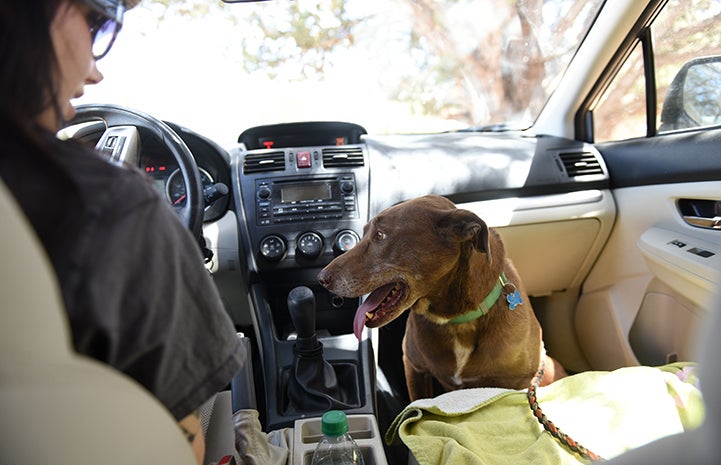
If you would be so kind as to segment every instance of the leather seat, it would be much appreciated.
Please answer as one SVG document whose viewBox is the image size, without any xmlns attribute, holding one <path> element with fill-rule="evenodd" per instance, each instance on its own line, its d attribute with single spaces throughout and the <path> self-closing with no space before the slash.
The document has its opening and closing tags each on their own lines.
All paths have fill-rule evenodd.
<svg viewBox="0 0 721 465">
<path fill-rule="evenodd" d="M 75 353 L 72 348 L 70 334 L 54 272 L 32 229 L 4 184 L 0 182 L 0 318 L 0 452 L 2 463 L 17 465 L 56 464 L 135 464 L 195 464 L 192 451 L 172 416 L 153 396 L 133 380 L 108 366 Z"/>
</svg>

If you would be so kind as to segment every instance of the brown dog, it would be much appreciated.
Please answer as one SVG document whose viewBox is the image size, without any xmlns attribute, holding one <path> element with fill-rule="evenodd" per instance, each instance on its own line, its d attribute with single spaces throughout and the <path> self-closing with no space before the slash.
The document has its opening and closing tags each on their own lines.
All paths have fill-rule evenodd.
<svg viewBox="0 0 721 465">
<path fill-rule="evenodd" d="M 357 297 L 371 293 L 357 311 L 354 321 L 354 332 L 359 339 L 364 325 L 371 328 L 384 326 L 410 308 L 403 343 L 403 359 L 410 400 L 434 396 L 433 378 L 447 391 L 473 387 L 500 387 L 521 389 L 529 386 L 544 356 L 545 372 L 541 386 L 567 375 L 562 367 L 553 359 L 545 355 L 540 327 L 518 274 L 505 254 L 504 246 L 499 235 L 474 213 L 456 207 L 452 202 L 443 197 L 429 195 L 399 204 L 383 211 L 365 226 L 362 240 L 352 249 L 335 259 L 319 273 L 319 282 L 330 291 L 343 297 Z"/>
</svg>

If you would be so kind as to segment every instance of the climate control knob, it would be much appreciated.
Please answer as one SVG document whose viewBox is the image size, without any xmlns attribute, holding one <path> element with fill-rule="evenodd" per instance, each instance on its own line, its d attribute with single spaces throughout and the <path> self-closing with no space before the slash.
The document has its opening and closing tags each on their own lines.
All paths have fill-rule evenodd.
<svg viewBox="0 0 721 465">
<path fill-rule="evenodd" d="M 354 247 L 360 240 L 359 235 L 352 230 L 340 230 L 336 235 L 333 246 L 335 252 L 338 254 L 344 253 Z"/>
<path fill-rule="evenodd" d="M 285 256 L 287 249 L 286 241 L 281 237 L 276 235 L 268 235 L 261 242 L 259 248 L 260 255 L 265 259 L 272 262 L 280 261 Z"/>
<path fill-rule="evenodd" d="M 319 256 L 323 250 L 324 241 L 321 235 L 315 232 L 310 231 L 301 234 L 297 240 L 296 250 L 298 255 L 307 258 L 315 258 Z"/>
</svg>

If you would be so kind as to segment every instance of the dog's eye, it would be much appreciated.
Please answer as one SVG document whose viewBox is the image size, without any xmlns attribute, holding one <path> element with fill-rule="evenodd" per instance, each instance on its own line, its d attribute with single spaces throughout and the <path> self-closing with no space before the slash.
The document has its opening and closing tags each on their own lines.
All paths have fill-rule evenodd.
<svg viewBox="0 0 721 465">
<path fill-rule="evenodd" d="M 379 242 L 384 240 L 386 238 L 386 234 L 383 231 L 377 230 L 374 235 L 374 240 Z"/>
</svg>

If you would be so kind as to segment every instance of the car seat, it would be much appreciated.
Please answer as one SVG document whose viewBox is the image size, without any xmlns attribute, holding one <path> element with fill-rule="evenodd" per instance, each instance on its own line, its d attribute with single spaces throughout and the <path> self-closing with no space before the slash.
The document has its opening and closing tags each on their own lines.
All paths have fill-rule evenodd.
<svg viewBox="0 0 721 465">
<path fill-rule="evenodd" d="M 615 465 L 667 465 L 683 463 L 694 464 L 721 464 L 721 455 L 716 448 L 721 437 L 721 365 L 718 361 L 721 351 L 721 296 L 717 296 L 701 336 L 701 343 L 699 349 L 699 370 L 700 388 L 704 398 L 705 412 L 705 419 L 703 424 L 695 430 L 663 438 L 631 451 L 606 462 Z"/>
<path fill-rule="evenodd" d="M 0 402 L 0 463 L 17 465 L 56 464 L 119 464 L 195 464 L 193 453 L 173 417 L 151 394 L 129 377 L 103 364 L 74 352 L 58 286 L 50 263 L 32 229 L 5 185 L 0 181 L 0 302 Z"/>
</svg>

